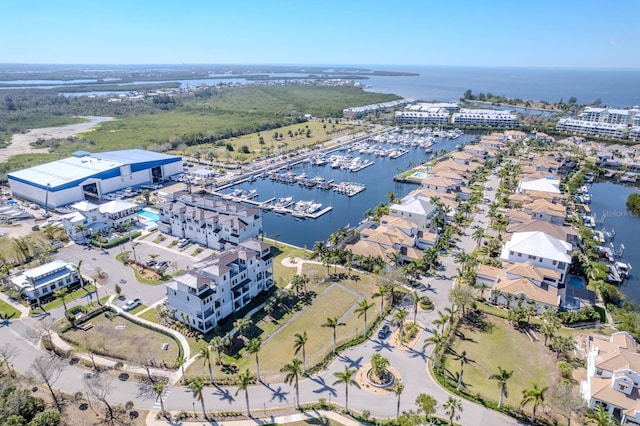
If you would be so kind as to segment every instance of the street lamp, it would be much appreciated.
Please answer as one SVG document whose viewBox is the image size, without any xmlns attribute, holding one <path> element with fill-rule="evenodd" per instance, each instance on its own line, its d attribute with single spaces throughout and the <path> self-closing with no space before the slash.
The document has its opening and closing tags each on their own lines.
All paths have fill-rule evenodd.
<svg viewBox="0 0 640 426">
<path fill-rule="evenodd" d="M 49 216 L 48 211 L 48 198 L 51 185 L 50 183 L 47 183 L 46 187 L 45 200 L 45 215 L 43 216 L 47 217 Z"/>
<path fill-rule="evenodd" d="M 134 261 L 137 265 L 138 262 L 137 261 L 135 250 L 135 243 L 132 244 L 132 249 L 134 257 Z"/>
</svg>

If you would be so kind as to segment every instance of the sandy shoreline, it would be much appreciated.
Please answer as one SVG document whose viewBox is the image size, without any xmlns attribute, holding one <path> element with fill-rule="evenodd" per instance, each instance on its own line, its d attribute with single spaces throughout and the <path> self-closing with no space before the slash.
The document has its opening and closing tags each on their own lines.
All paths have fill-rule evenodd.
<svg viewBox="0 0 640 426">
<path fill-rule="evenodd" d="M 40 139 L 62 139 L 92 130 L 97 124 L 115 119 L 112 117 L 81 116 L 89 121 L 88 122 L 59 127 L 52 127 L 33 129 L 26 133 L 13 135 L 9 145 L 5 148 L 0 149 L 0 161 L 5 161 L 10 157 L 15 155 L 33 153 L 46 153 L 50 151 L 46 148 L 33 148 L 30 144 Z"/>
</svg>

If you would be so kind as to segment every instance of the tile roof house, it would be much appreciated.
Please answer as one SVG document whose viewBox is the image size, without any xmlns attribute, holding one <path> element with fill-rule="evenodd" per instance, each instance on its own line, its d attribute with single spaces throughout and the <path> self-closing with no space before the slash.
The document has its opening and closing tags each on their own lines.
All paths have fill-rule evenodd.
<svg viewBox="0 0 640 426">
<path fill-rule="evenodd" d="M 565 221 L 567 212 L 566 207 L 560 204 L 555 204 L 543 199 L 538 199 L 522 206 L 523 210 L 527 213 L 531 215 L 531 219 L 539 220 L 548 222 L 559 225 L 562 225 Z"/>
<path fill-rule="evenodd" d="M 617 332 L 608 337 L 590 335 L 585 338 L 585 351 L 587 355 L 587 378 L 581 384 L 581 394 L 591 408 L 601 405 L 615 418 L 620 420 L 623 425 L 635 425 L 640 424 L 640 355 L 637 344 L 627 332 Z"/>
<path fill-rule="evenodd" d="M 522 302 L 518 300 L 521 296 L 524 302 L 535 302 L 537 313 L 542 313 L 551 308 L 558 308 L 560 304 L 560 296 L 557 288 L 552 286 L 543 284 L 539 286 L 527 278 L 517 278 L 513 279 L 503 278 L 499 278 L 491 289 L 491 298 L 492 302 L 503 306 L 516 307 Z M 513 297 L 507 297 L 508 294 Z"/>
</svg>

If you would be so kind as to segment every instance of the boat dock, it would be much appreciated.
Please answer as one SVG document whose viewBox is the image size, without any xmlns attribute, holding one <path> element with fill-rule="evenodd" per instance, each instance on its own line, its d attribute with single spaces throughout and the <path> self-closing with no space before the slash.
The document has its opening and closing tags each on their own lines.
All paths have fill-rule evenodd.
<svg viewBox="0 0 640 426">
<path fill-rule="evenodd" d="M 357 183 L 343 181 L 338 184 L 335 184 L 333 188 L 334 191 L 339 194 L 346 195 L 350 197 L 354 196 L 366 189 L 366 185 Z"/>
</svg>

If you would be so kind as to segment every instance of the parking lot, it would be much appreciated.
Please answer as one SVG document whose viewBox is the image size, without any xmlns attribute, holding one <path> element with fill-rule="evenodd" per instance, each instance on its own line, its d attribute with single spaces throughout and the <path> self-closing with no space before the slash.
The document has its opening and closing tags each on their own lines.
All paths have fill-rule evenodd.
<svg viewBox="0 0 640 426">
<path fill-rule="evenodd" d="M 185 270 L 199 260 L 214 253 L 212 249 L 205 249 L 198 244 L 190 243 L 181 249 L 175 244 L 169 247 L 177 238 L 166 235 L 164 241 L 158 241 L 159 232 L 153 232 L 146 238 L 131 241 L 104 251 L 96 247 L 71 244 L 60 249 L 55 257 L 77 265 L 79 260 L 82 260 L 81 270 L 84 277 L 94 279 L 101 273 L 107 274 L 107 278 L 101 282 L 100 295 L 102 297 L 107 294 L 115 294 L 115 284 L 119 285 L 124 296 L 121 300 L 117 300 L 115 304 L 121 307 L 127 300 L 139 298 L 146 307 L 163 299 L 166 294 L 166 287 L 162 284 L 151 285 L 138 282 L 131 267 L 125 265 L 116 259 L 117 254 L 128 252 L 131 257 L 144 264 L 153 260 L 156 265 L 166 262 L 167 272 L 172 274 L 180 270 Z M 200 252 L 194 256 L 195 251 Z"/>
</svg>

